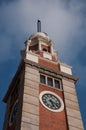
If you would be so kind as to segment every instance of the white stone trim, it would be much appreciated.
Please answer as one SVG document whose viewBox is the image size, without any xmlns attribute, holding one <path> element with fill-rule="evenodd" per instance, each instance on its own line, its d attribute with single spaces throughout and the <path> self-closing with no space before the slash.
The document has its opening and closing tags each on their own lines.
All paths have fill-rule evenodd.
<svg viewBox="0 0 86 130">
<path fill-rule="evenodd" d="M 61 63 L 60 61 L 60 69 L 61 71 L 66 73 L 72 75 L 72 67 L 64 63 Z"/>
<path fill-rule="evenodd" d="M 38 63 L 38 56 L 34 54 L 31 52 L 26 54 L 26 59 L 30 60 L 31 61 Z"/>
<path fill-rule="evenodd" d="M 42 91 L 39 96 L 39 99 L 42 105 L 47 109 L 53 112 L 59 112 L 63 111 L 64 107 L 64 105 L 63 101 L 56 93 L 49 91 Z M 61 107 L 57 110 L 53 110 L 49 108 L 43 103 L 42 98 L 43 95 L 47 93 L 52 94 L 57 97 L 60 101 L 61 103 Z"/>
<path fill-rule="evenodd" d="M 50 54 L 47 52 L 43 52 L 43 57 L 48 59 L 51 60 L 52 60 L 52 58 L 51 54 Z"/>
</svg>

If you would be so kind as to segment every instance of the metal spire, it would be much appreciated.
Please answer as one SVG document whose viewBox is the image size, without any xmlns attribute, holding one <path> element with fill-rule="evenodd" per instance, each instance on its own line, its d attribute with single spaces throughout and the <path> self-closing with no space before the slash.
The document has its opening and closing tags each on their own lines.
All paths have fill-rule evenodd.
<svg viewBox="0 0 86 130">
<path fill-rule="evenodd" d="M 37 22 L 37 32 L 41 32 L 41 21 L 39 19 Z"/>
</svg>

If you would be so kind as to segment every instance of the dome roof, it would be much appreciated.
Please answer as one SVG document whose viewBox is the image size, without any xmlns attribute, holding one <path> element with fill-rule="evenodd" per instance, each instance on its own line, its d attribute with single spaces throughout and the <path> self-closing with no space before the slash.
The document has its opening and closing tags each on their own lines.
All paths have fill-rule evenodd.
<svg viewBox="0 0 86 130">
<path fill-rule="evenodd" d="M 34 34 L 33 34 L 28 38 L 31 39 L 35 37 L 39 36 L 49 39 L 48 35 L 46 34 L 48 33 L 42 32 L 38 32 Z"/>
</svg>

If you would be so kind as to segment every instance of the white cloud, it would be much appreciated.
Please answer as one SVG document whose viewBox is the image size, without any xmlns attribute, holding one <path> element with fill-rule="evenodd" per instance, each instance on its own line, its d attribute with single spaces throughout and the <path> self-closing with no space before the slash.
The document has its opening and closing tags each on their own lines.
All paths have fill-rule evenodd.
<svg viewBox="0 0 86 130">
<path fill-rule="evenodd" d="M 16 53 L 22 48 L 24 40 L 26 40 L 26 36 L 28 38 L 32 33 L 36 32 L 36 25 L 37 19 L 41 19 L 42 23 L 42 31 L 48 33 L 51 39 L 55 40 L 55 47 L 59 52 L 60 58 L 62 61 L 72 65 L 72 64 L 77 68 L 76 71 L 78 75 L 80 78 L 80 85 L 81 85 L 83 85 L 81 89 L 81 86 L 80 86 L 80 90 L 86 91 L 84 86 L 85 81 L 86 67 L 77 64 L 77 56 L 83 48 L 86 48 L 85 46 L 86 42 L 86 16 L 86 5 L 85 1 L 79 0 L 17 0 L 12 2 L 7 3 L 9 4 L 4 4 L 6 3 L 0 5 L 0 63 L 2 63 L 6 61 L 15 57 L 15 56 L 18 57 Z M 83 108 L 86 108 L 85 104 L 83 102 Z"/>
<path fill-rule="evenodd" d="M 83 17 L 82 12 L 84 8 L 84 3 L 81 2 L 77 0 L 72 0 L 69 2 L 66 0 L 65 1 L 61 0 L 57 0 L 51 1 L 47 0 L 42 1 L 38 0 L 34 1 L 35 0 L 20 0 L 15 2 L 11 2 L 8 4 L 3 4 L 0 8 L 0 16 L 1 20 L 0 29 L 3 30 L 4 30 L 5 34 L 3 32 L 4 36 L 4 39 L 6 39 L 6 43 L 5 50 L 7 52 L 12 53 L 12 49 L 11 47 L 14 42 L 9 44 L 9 40 L 12 42 L 12 37 L 16 38 L 16 42 L 14 47 L 15 47 L 19 44 L 18 48 L 19 47 L 23 44 L 18 41 L 25 42 L 20 40 L 19 39 L 19 38 L 23 40 L 25 36 L 26 35 L 24 34 L 29 35 L 34 32 L 36 32 L 36 25 L 37 19 L 41 19 L 42 23 L 42 31 L 44 31 L 48 33 L 51 38 L 55 41 L 55 45 L 57 49 L 59 52 L 60 57 L 63 59 L 67 57 L 67 60 L 65 61 L 69 62 L 75 60 L 77 54 L 81 48 L 83 46 L 81 42 L 80 41 L 78 45 L 79 38 L 81 38 L 82 37 L 83 29 L 81 30 L 82 25 L 84 24 L 86 19 Z M 1 55 L 5 55 L 3 49 L 2 49 L 1 53 L 3 54 Z M 85 27 L 84 32 L 86 32 L 86 28 Z M 78 48 L 77 48 L 73 46 L 78 46 Z M 5 44 L 5 42 L 2 43 L 4 44 L 3 47 Z M 7 56 L 5 59 L 8 58 Z M 11 48 L 10 50 L 8 49 Z M 71 59 L 69 58 L 72 57 Z M 1 47 L 0 49 L 1 51 Z"/>
</svg>

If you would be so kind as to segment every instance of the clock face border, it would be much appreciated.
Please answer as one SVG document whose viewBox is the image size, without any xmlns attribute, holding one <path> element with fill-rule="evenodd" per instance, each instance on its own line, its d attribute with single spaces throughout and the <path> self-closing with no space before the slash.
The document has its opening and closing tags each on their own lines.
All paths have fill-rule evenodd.
<svg viewBox="0 0 86 130">
<path fill-rule="evenodd" d="M 42 105 L 47 109 L 53 112 L 59 112 L 63 111 L 64 107 L 64 105 L 63 101 L 56 93 L 49 91 L 42 91 L 39 95 L 39 99 Z M 57 98 L 58 98 L 61 104 L 61 107 L 60 108 L 56 110 L 52 109 L 45 105 L 43 101 L 42 100 L 42 96 L 45 94 L 51 94 L 55 96 Z"/>
</svg>

